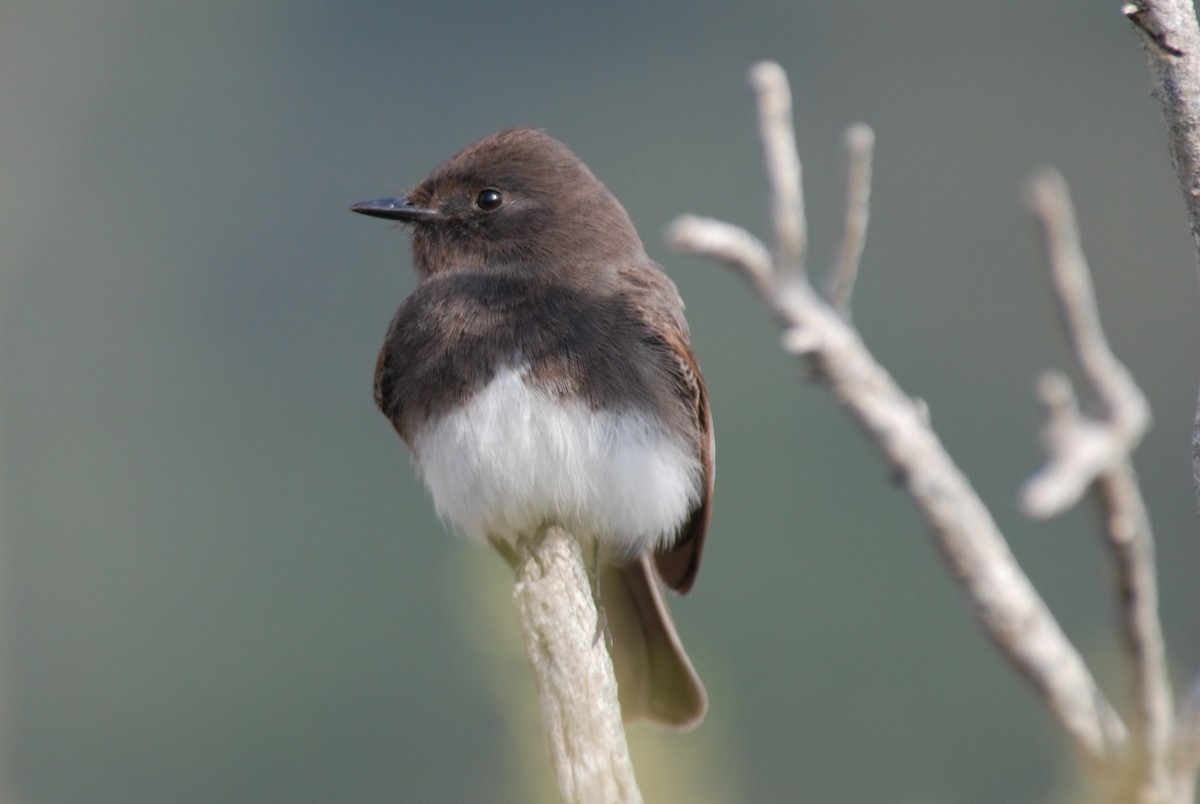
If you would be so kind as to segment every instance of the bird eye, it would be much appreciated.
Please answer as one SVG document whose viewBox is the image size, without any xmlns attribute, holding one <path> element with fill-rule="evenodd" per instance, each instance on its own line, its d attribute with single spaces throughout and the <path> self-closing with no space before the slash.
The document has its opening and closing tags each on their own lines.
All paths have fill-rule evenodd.
<svg viewBox="0 0 1200 804">
<path fill-rule="evenodd" d="M 503 196 L 499 191 L 492 189 L 485 189 L 478 196 L 476 202 L 477 207 L 485 211 L 492 211 L 500 207 L 503 202 Z"/>
</svg>

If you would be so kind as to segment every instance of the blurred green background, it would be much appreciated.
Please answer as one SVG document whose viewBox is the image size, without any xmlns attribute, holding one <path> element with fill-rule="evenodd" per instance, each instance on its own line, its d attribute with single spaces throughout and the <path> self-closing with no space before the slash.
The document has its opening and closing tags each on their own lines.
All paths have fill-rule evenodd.
<svg viewBox="0 0 1200 804">
<path fill-rule="evenodd" d="M 348 212 L 349 203 L 401 190 L 473 139 L 512 124 L 537 124 L 569 144 L 628 207 L 652 254 L 679 283 L 710 389 L 718 437 L 717 499 L 706 562 L 694 592 L 673 608 L 713 700 L 709 720 L 687 737 L 633 730 L 635 760 L 649 802 L 1065 802 L 1082 798 L 1072 755 L 1047 713 L 977 631 L 912 509 L 877 456 L 824 392 L 779 351 L 777 330 L 743 283 L 720 266 L 672 254 L 660 232 L 680 212 L 716 215 L 764 232 L 766 200 L 746 68 L 761 57 L 779 60 L 793 80 L 816 270 L 833 259 L 840 227 L 842 127 L 863 120 L 878 133 L 873 213 L 854 321 L 907 390 L 928 400 L 937 429 L 993 510 L 1018 556 L 1114 699 L 1125 689 L 1114 636 L 1111 576 L 1089 507 L 1038 525 L 1016 512 L 1016 488 L 1041 462 L 1033 381 L 1040 369 L 1068 364 L 1020 186 L 1038 165 L 1055 164 L 1071 183 L 1110 338 L 1153 402 L 1157 424 L 1136 458 L 1159 538 L 1164 613 L 1177 682 L 1200 663 L 1200 558 L 1188 447 L 1197 376 L 1197 286 L 1189 236 L 1138 40 L 1112 2 L 610 2 L 549 9 L 549 3 L 6 1 L 0 9 L 0 576 L 3 775 L 12 802 L 528 802 L 552 790 L 501 561 L 444 531 L 370 391 L 375 354 L 393 310 L 413 282 L 404 234 Z"/>
</svg>

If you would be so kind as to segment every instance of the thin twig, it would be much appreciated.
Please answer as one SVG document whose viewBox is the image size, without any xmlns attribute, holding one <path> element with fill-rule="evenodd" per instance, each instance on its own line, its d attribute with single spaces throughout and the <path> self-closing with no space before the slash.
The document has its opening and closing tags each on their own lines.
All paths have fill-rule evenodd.
<svg viewBox="0 0 1200 804">
<path fill-rule="evenodd" d="M 1148 403 L 1126 368 L 1112 354 L 1100 323 L 1097 305 L 1066 185 L 1060 174 L 1047 169 L 1038 174 L 1028 185 L 1027 198 L 1041 229 L 1051 277 L 1067 336 L 1083 375 L 1094 390 L 1102 409 L 1098 420 L 1064 413 L 1075 406 L 1046 402 L 1050 413 L 1045 440 L 1049 454 L 1047 465 L 1027 482 L 1022 492 L 1022 504 L 1027 514 L 1040 518 L 1050 517 L 1074 505 L 1099 475 L 1122 464 L 1141 440 L 1150 422 Z"/>
<path fill-rule="evenodd" d="M 774 291 L 776 279 L 770 253 L 760 240 L 741 227 L 714 219 L 691 215 L 684 215 L 677 218 L 668 228 L 666 234 L 667 240 L 692 253 L 703 253 L 737 268 L 761 294 L 769 294 Z"/>
<path fill-rule="evenodd" d="M 966 596 L 982 629 L 1044 700 L 1081 755 L 1102 775 L 1117 766 L 1127 739 L 1126 728 L 1098 688 L 1081 659 L 1017 563 L 990 514 L 929 426 L 925 409 L 905 394 L 872 355 L 850 324 L 816 294 L 808 282 L 777 262 L 774 274 L 763 276 L 763 246 L 736 227 L 690 216 L 677 220 L 669 231 L 673 244 L 682 251 L 710 256 L 732 264 L 751 278 L 754 286 L 785 327 L 787 348 L 804 356 L 891 463 L 935 536 L 935 543 Z M 759 105 L 774 211 L 784 207 L 799 186 L 775 166 L 793 162 L 772 151 L 770 144 L 790 141 L 790 121 L 779 121 L 774 105 L 761 97 L 787 84 L 780 68 L 758 66 L 755 72 L 773 75 L 771 82 L 754 82 L 760 93 Z M 776 255 L 786 250 L 777 244 Z"/>
<path fill-rule="evenodd" d="M 785 71 L 777 63 L 764 61 L 755 64 L 748 75 L 758 98 L 760 130 L 772 188 L 770 196 L 772 219 L 776 243 L 775 262 L 780 271 L 787 274 L 803 273 L 807 238 L 802 189 L 802 170 L 793 130 L 791 94 Z"/>
<path fill-rule="evenodd" d="M 1027 512 L 1044 517 L 1074 504 L 1085 489 L 1095 484 L 1105 520 L 1105 531 L 1117 571 L 1121 628 L 1132 673 L 1137 714 L 1134 763 L 1130 771 L 1134 785 L 1144 791 L 1166 790 L 1169 786 L 1168 756 L 1173 729 L 1172 695 L 1159 616 L 1153 538 L 1148 515 L 1129 460 L 1150 422 L 1148 403 L 1129 373 L 1112 352 L 1105 337 L 1066 182 L 1058 173 L 1045 169 L 1030 182 L 1027 198 L 1040 225 L 1052 282 L 1068 339 L 1084 377 L 1094 391 L 1102 412 L 1096 417 L 1083 416 L 1065 377 L 1054 375 L 1042 382 L 1041 392 L 1050 416 L 1046 434 L 1048 465 L 1025 485 L 1024 501 Z"/>
<path fill-rule="evenodd" d="M 865 244 L 869 215 L 874 134 L 873 130 L 864 124 L 856 124 L 847 128 L 842 137 L 846 155 L 846 193 L 843 236 L 837 262 L 833 274 L 834 283 L 830 296 L 832 305 L 845 317 L 849 316 L 850 301 Z"/>
<path fill-rule="evenodd" d="M 559 528 L 550 528 L 542 537 L 519 543 L 514 601 L 542 710 L 543 727 L 560 791 L 566 804 L 637 804 L 642 802 L 625 738 L 612 663 L 604 640 L 595 640 L 597 612 L 578 541 Z"/>
<path fill-rule="evenodd" d="M 1131 670 L 1137 716 L 1132 744 L 1135 754 L 1130 772 L 1142 791 L 1164 791 L 1170 789 L 1170 759 L 1174 725 L 1173 703 L 1161 624 L 1158 615 L 1158 591 L 1154 560 L 1154 546 L 1148 515 L 1132 469 L 1127 462 L 1098 477 L 1096 487 L 1105 519 L 1105 532 L 1117 572 L 1122 633 Z M 1166 801 L 1171 799 L 1152 794 L 1141 799 L 1147 801 Z"/>
</svg>

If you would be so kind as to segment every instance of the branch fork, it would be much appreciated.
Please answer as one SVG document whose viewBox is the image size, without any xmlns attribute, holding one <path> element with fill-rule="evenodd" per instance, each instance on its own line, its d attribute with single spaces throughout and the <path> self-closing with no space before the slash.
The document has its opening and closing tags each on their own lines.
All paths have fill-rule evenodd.
<svg viewBox="0 0 1200 804">
<path fill-rule="evenodd" d="M 1151 527 L 1128 459 L 1150 424 L 1149 408 L 1140 390 L 1109 348 L 1102 329 L 1065 182 L 1053 171 L 1043 171 L 1031 182 L 1027 197 L 1041 228 L 1054 289 L 1077 363 L 1096 398 L 1099 415 L 1085 415 L 1065 375 L 1048 372 L 1039 383 L 1039 394 L 1049 417 L 1042 435 L 1048 462 L 1023 486 L 1022 505 L 1031 516 L 1048 517 L 1076 503 L 1088 489 L 1095 489 L 1104 514 L 1105 528 L 1120 587 L 1120 617 L 1136 710 L 1132 732 L 1123 722 L 1017 562 L 990 513 L 930 428 L 927 406 L 905 394 L 872 355 L 850 323 L 850 302 L 867 229 L 873 136 L 866 126 L 853 126 L 846 132 L 847 180 L 844 233 L 825 299 L 814 290 L 805 274 L 806 231 L 800 167 L 791 120 L 790 92 L 784 72 L 776 63 L 760 63 L 751 69 L 770 189 L 774 247 L 769 248 L 740 226 L 691 215 L 679 217 L 668 229 L 667 238 L 679 251 L 716 258 L 741 272 L 783 326 L 783 349 L 805 358 L 890 463 L 926 521 L 935 542 L 985 634 L 1037 692 L 1085 762 L 1114 794 L 1114 801 L 1191 802 L 1187 784 L 1200 764 L 1200 715 L 1182 720 L 1187 727 L 1177 740 L 1157 602 Z M 1184 711 L 1200 711 L 1199 681 L 1185 700 Z"/>
</svg>

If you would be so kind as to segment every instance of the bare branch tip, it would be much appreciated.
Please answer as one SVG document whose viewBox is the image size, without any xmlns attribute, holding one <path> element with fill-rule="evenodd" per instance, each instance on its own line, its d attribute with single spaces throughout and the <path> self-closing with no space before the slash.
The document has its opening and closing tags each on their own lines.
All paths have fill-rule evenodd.
<svg viewBox="0 0 1200 804">
<path fill-rule="evenodd" d="M 714 219 L 691 215 L 681 215 L 666 228 L 665 236 L 670 245 L 683 253 L 713 257 L 736 267 L 747 275 L 762 288 L 770 286 L 772 279 L 772 268 L 771 257 L 765 246 L 757 238 L 741 227 Z"/>
<path fill-rule="evenodd" d="M 875 133 L 871 127 L 862 123 L 856 123 L 847 127 L 843 134 L 843 141 L 847 150 L 854 153 L 869 152 L 873 147 L 875 139 Z"/>
<path fill-rule="evenodd" d="M 1069 378 L 1061 372 L 1056 370 L 1049 370 L 1042 373 L 1037 380 L 1036 387 L 1037 396 L 1044 406 L 1051 411 L 1061 411 L 1065 408 L 1077 408 L 1077 401 Z"/>
<path fill-rule="evenodd" d="M 751 66 L 748 75 L 749 81 L 755 90 L 761 93 L 768 90 L 788 89 L 788 82 L 786 72 L 776 61 L 760 61 Z"/>
<path fill-rule="evenodd" d="M 859 264 L 865 246 L 866 232 L 870 213 L 869 209 L 874 133 L 870 127 L 860 123 L 847 127 L 843 133 L 843 143 L 846 154 L 846 201 L 844 213 L 844 232 L 839 254 L 833 270 L 830 294 L 830 302 L 845 318 L 849 318 L 850 299 L 859 269 Z"/>
<path fill-rule="evenodd" d="M 1039 215 L 1043 215 L 1049 208 L 1070 203 L 1069 193 L 1066 181 L 1062 174 L 1052 167 L 1042 167 L 1027 182 L 1025 188 L 1025 200 L 1030 209 Z"/>
<path fill-rule="evenodd" d="M 691 251 L 699 229 L 703 226 L 704 220 L 697 215 L 685 214 L 676 217 L 666 228 L 664 234 L 666 241 L 675 248 L 685 251 Z"/>
<path fill-rule="evenodd" d="M 1046 495 L 1030 480 L 1022 489 L 1019 499 L 1019 506 L 1022 512 L 1026 517 L 1037 520 L 1044 520 L 1052 518 L 1062 507 L 1046 499 Z"/>
<path fill-rule="evenodd" d="M 1152 26 L 1147 20 L 1146 16 L 1170 16 L 1170 14 L 1160 9 L 1152 11 L 1153 4 L 1148 5 L 1144 0 L 1141 2 L 1125 3 L 1119 9 L 1129 22 L 1150 40 L 1159 50 L 1168 55 L 1178 58 L 1185 56 L 1185 51 L 1168 43 L 1166 36 L 1163 31 Z M 1193 27 L 1195 22 L 1193 17 Z"/>
<path fill-rule="evenodd" d="M 768 183 L 775 244 L 774 252 L 777 269 L 783 274 L 799 274 L 803 272 L 807 238 L 801 177 L 802 169 L 796 145 L 792 113 L 792 97 L 786 73 L 780 65 L 774 62 L 765 61 L 754 64 L 749 71 L 749 79 L 756 96 L 759 132 L 762 142 Z"/>
</svg>

